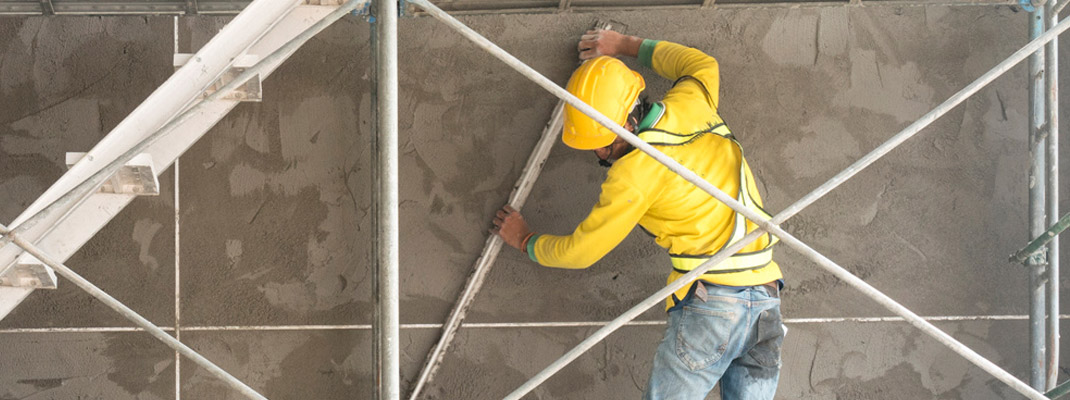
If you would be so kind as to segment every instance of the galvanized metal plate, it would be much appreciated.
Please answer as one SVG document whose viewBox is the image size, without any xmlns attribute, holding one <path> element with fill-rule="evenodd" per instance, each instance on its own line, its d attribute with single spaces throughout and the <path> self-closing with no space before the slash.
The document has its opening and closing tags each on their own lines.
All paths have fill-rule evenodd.
<svg viewBox="0 0 1070 400">
<path fill-rule="evenodd" d="M 230 68 L 226 71 L 197 98 L 204 99 L 211 95 L 232 81 L 259 61 L 259 57 L 247 54 L 241 56 L 236 59 Z M 250 79 L 240 86 L 229 93 L 223 95 L 222 100 L 245 101 L 252 101 L 257 102 L 262 101 L 262 78 L 258 75 Z M 184 53 L 174 54 L 174 65 L 176 70 L 187 63 L 191 59 L 193 55 Z"/>
<path fill-rule="evenodd" d="M 55 289 L 57 286 L 57 278 L 53 270 L 29 255 L 20 258 L 18 262 L 6 273 L 0 277 L 0 286 L 25 288 L 40 289 Z"/>
</svg>

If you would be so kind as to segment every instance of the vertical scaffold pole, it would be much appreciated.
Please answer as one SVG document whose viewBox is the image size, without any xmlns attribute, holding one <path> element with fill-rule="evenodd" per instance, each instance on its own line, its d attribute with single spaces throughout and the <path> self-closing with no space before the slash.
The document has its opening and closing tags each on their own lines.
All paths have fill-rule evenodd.
<svg viewBox="0 0 1070 400">
<path fill-rule="evenodd" d="M 376 38 L 377 102 L 378 189 L 377 230 L 378 304 L 379 314 L 377 322 L 380 335 L 378 346 L 378 357 L 380 364 L 378 392 L 381 400 L 400 400 L 399 333 L 399 271 L 398 155 L 397 151 L 398 137 L 397 8 L 396 0 L 376 0 Z"/>
<path fill-rule="evenodd" d="M 1029 57 L 1029 78 L 1030 116 L 1028 142 L 1031 159 L 1028 182 L 1029 190 L 1029 239 L 1036 238 L 1046 230 L 1045 203 L 1045 151 L 1044 144 L 1045 114 L 1044 65 L 1044 49 L 1040 48 Z M 1029 272 L 1029 317 L 1031 387 L 1042 392 L 1046 386 L 1045 358 L 1046 330 L 1045 315 L 1047 311 L 1045 304 L 1046 296 L 1045 272 L 1047 264 L 1045 258 L 1046 252 L 1040 252 L 1026 260 L 1026 266 Z M 1043 33 L 1046 21 L 1044 7 L 1038 7 L 1030 16 L 1030 40 L 1035 39 Z"/>
<path fill-rule="evenodd" d="M 1058 37 L 1047 43 L 1045 53 L 1046 61 L 1045 65 L 1047 121 L 1048 131 L 1046 147 L 1046 162 L 1047 172 L 1046 187 L 1047 227 L 1055 224 L 1060 215 L 1059 208 L 1058 170 L 1059 168 L 1058 153 L 1059 124 L 1058 119 L 1059 104 L 1058 99 Z M 1059 262 L 1058 236 L 1057 236 L 1048 244 L 1047 325 L 1046 391 L 1053 389 L 1057 383 L 1060 347 L 1059 342 Z M 1047 28 L 1054 27 L 1058 22 L 1058 13 L 1055 0 L 1049 0 L 1045 3 Z"/>
<path fill-rule="evenodd" d="M 376 135 L 371 138 L 371 164 L 374 169 L 373 173 L 372 206 L 372 230 L 374 237 L 373 242 L 378 243 L 379 227 L 379 216 L 378 211 L 381 205 L 379 188 L 381 184 L 380 171 L 378 134 L 379 130 L 378 117 L 378 98 L 377 93 L 379 77 L 377 73 L 378 69 L 378 31 L 374 13 L 377 6 L 373 3 L 369 17 L 371 65 L 371 87 L 370 93 L 372 118 L 371 122 L 371 131 Z M 372 274 L 373 323 L 371 324 L 372 342 L 373 377 L 375 384 L 373 399 L 379 400 L 383 398 L 381 382 L 382 382 L 382 358 L 380 353 L 381 341 L 381 327 L 378 322 L 382 313 L 380 298 L 378 248 L 374 247 L 372 256 L 373 262 Z"/>
</svg>

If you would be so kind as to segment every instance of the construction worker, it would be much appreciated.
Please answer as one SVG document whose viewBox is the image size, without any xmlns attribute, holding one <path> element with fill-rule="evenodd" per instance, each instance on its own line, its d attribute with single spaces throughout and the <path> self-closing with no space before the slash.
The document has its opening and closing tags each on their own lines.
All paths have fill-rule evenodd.
<svg viewBox="0 0 1070 400">
<path fill-rule="evenodd" d="M 534 234 L 518 212 L 507 205 L 497 212 L 492 230 L 508 244 L 526 253 L 531 260 L 547 267 L 585 269 L 608 253 L 638 224 L 670 253 L 671 265 L 664 265 L 670 283 L 697 267 L 714 254 L 757 228 L 755 224 L 640 151 L 573 107 L 566 106 L 562 140 L 568 147 L 594 151 L 603 166 L 610 166 L 597 204 L 571 235 Z M 588 31 L 579 42 L 580 58 L 586 60 L 573 74 L 567 86 L 568 91 L 761 215 L 769 215 L 762 210 L 757 186 L 739 145 L 718 114 L 719 70 L 715 59 L 696 49 L 664 41 L 647 40 L 610 31 Z M 782 286 L 781 271 L 771 256 L 776 237 L 766 234 L 666 299 L 669 322 L 655 356 L 644 399 L 704 399 L 719 381 L 722 399 L 772 399 L 778 382 L 781 345 L 785 330 L 781 322 L 779 292 Z M 639 99 L 645 86 L 643 78 L 615 56 L 637 57 L 641 64 L 675 82 L 662 101 L 650 104 Z"/>
</svg>

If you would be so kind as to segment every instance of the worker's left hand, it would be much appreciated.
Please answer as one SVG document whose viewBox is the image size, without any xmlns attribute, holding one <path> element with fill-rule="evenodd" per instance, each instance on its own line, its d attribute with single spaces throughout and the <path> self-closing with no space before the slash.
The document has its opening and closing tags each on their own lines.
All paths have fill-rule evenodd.
<svg viewBox="0 0 1070 400">
<path fill-rule="evenodd" d="M 508 205 L 504 205 L 501 209 L 497 211 L 494 220 L 494 228 L 490 228 L 490 232 L 501 236 L 504 242 L 513 247 L 523 251 L 524 240 L 531 232 L 519 211 Z"/>
<path fill-rule="evenodd" d="M 585 60 L 601 56 L 609 56 L 613 57 L 622 56 L 627 56 L 636 57 L 643 39 L 637 37 L 624 35 L 615 31 L 597 29 L 587 31 L 581 38 L 577 46 L 579 53 L 579 59 Z"/>
<path fill-rule="evenodd" d="M 585 60 L 604 55 L 611 56 L 616 56 L 618 44 L 621 40 L 621 35 L 615 31 L 598 29 L 588 31 L 582 35 L 577 47 L 580 53 L 579 54 L 581 60 Z"/>
</svg>

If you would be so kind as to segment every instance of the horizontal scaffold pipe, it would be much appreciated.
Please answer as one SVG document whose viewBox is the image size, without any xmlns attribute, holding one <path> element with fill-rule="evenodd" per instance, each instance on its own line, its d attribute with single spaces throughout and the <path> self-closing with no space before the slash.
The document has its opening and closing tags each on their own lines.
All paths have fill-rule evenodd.
<svg viewBox="0 0 1070 400">
<path fill-rule="evenodd" d="M 1016 52 L 1006 60 L 885 143 L 819 188 L 770 220 L 766 220 L 667 156 L 641 140 L 539 73 L 426 0 L 412 0 L 415 4 L 434 17 L 439 19 L 525 76 L 614 132 L 623 139 L 754 222 L 761 227 L 733 245 L 717 254 L 702 265 L 651 296 L 591 336 L 505 398 L 519 399 L 625 323 L 660 302 L 670 294 L 686 285 L 760 236 L 766 231 L 776 234 L 786 244 L 814 260 L 824 268 L 925 332 L 1028 398 L 1039 400 L 1046 399 L 1043 395 L 882 293 L 783 230 L 777 224 L 788 218 L 870 164 L 938 118 L 1070 26 L 1070 22 L 1065 21 Z"/>
</svg>

